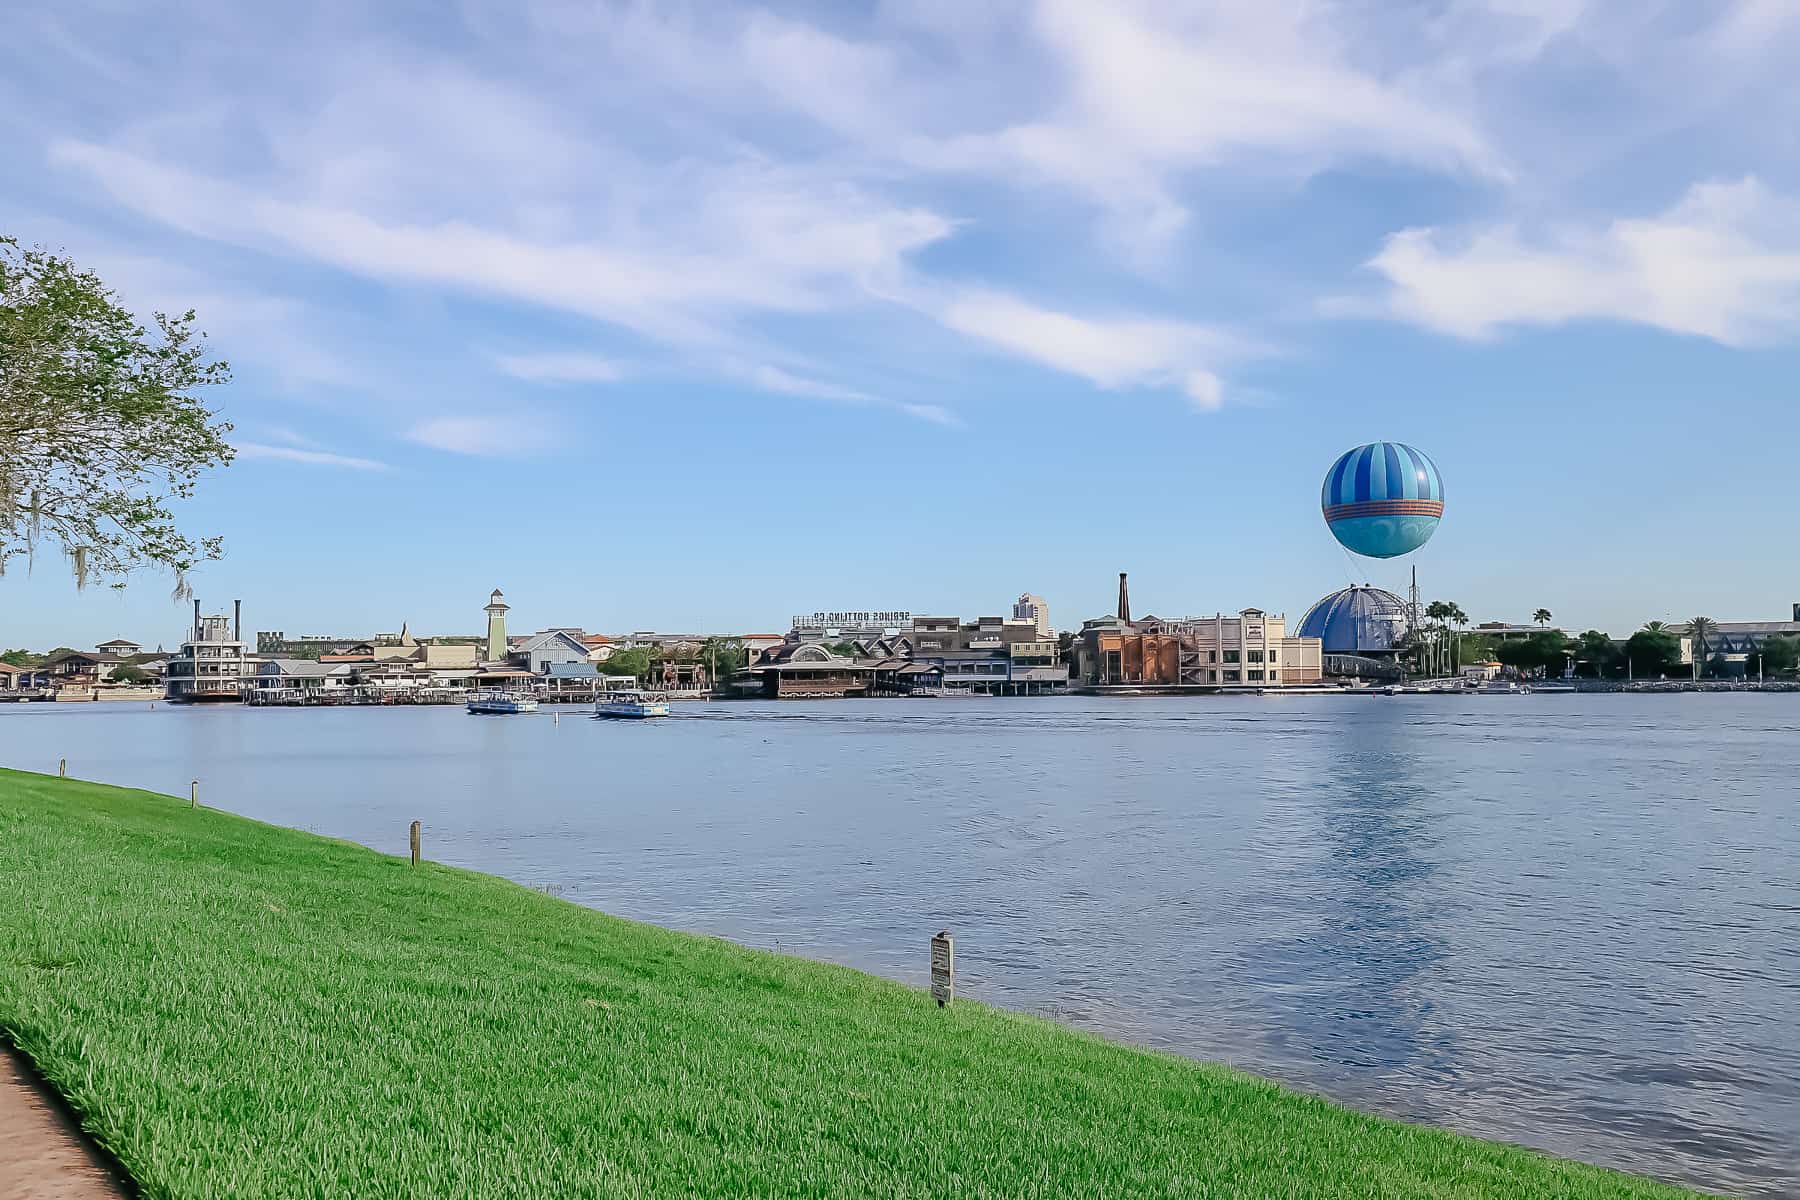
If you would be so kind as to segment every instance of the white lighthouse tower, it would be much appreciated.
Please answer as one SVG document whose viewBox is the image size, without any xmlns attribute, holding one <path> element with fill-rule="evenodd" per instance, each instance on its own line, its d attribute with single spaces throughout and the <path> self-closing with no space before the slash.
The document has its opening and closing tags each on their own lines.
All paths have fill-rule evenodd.
<svg viewBox="0 0 1800 1200">
<path fill-rule="evenodd" d="M 505 615 L 510 607 L 504 600 L 501 591 L 496 588 L 491 594 L 489 602 L 485 607 L 488 618 L 485 661 L 491 663 L 504 662 L 507 656 L 508 648 L 505 623 Z"/>
</svg>

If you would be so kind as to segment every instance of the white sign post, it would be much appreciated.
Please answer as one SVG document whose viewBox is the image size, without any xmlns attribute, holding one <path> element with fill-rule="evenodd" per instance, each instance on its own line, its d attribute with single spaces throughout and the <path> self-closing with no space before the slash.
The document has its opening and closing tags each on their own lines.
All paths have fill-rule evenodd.
<svg viewBox="0 0 1800 1200">
<path fill-rule="evenodd" d="M 944 929 L 931 939 L 930 950 L 932 983 L 930 992 L 940 1007 L 948 1005 L 954 999 L 954 938 Z"/>
</svg>

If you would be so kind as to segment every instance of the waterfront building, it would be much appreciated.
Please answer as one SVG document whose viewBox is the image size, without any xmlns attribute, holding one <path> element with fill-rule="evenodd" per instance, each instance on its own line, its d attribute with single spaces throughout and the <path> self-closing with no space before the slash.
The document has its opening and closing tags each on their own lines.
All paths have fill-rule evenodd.
<svg viewBox="0 0 1800 1200">
<path fill-rule="evenodd" d="M 194 623 L 178 654 L 169 660 L 165 673 L 168 700 L 179 702 L 238 701 L 255 684 L 257 660 L 241 639 L 241 601 L 234 601 L 234 615 L 202 616 L 197 599 L 194 603 Z"/>
<path fill-rule="evenodd" d="M 510 650 L 509 660 L 534 675 L 545 675 L 550 665 L 556 663 L 589 663 L 589 648 L 576 633 L 564 628 L 543 630 L 528 637 Z"/>
<path fill-rule="evenodd" d="M 1393 592 L 1367 585 L 1354 585 L 1329 594 L 1312 605 L 1302 617 L 1297 628 L 1298 635 L 1320 640 L 1325 674 L 1374 681 L 1393 681 L 1402 677 L 1401 657 L 1414 645 L 1413 604 Z"/>
<path fill-rule="evenodd" d="M 981 617 L 967 623 L 956 617 L 922 616 L 913 619 L 911 636 L 884 639 L 870 646 L 876 653 L 902 655 L 914 662 L 938 668 L 942 673 L 942 686 L 946 692 L 985 695 L 1046 694 L 1067 689 L 1070 677 L 1055 638 L 1039 638 L 1035 622 L 1019 618 Z"/>
<path fill-rule="evenodd" d="M 29 668 L 15 667 L 9 664 L 0 663 L 0 693 L 7 693 L 9 699 L 17 700 L 30 698 L 26 693 L 37 694 L 48 692 L 51 682 L 49 674 L 43 667 Z"/>
<path fill-rule="evenodd" d="M 1411 630 L 1410 607 L 1407 601 L 1392 592 L 1366 585 L 1355 585 L 1329 594 L 1312 605 L 1302 617 L 1297 628 L 1298 635 L 1319 639 L 1326 654 L 1371 655 L 1397 655 L 1406 647 Z"/>
<path fill-rule="evenodd" d="M 881 611 L 824 611 L 793 616 L 788 640 L 803 642 L 840 642 L 879 638 L 898 634 L 911 626 L 913 619 L 911 612 L 901 610 Z"/>
<path fill-rule="evenodd" d="M 43 665 L 50 677 L 52 685 L 60 689 L 92 688 L 109 681 L 114 670 L 126 664 L 124 657 L 118 654 L 97 650 L 92 652 L 65 651 L 46 660 Z"/>
<path fill-rule="evenodd" d="M 569 693 L 591 695 L 598 686 L 601 677 L 598 665 L 590 661 L 561 661 L 549 663 L 545 672 L 544 685 L 547 692 L 553 695 Z"/>
<path fill-rule="evenodd" d="M 96 646 L 96 650 L 104 654 L 109 654 L 121 659 L 128 659 L 142 653 L 141 645 L 127 639 L 117 638 L 109 641 L 100 643 Z"/>
<path fill-rule="evenodd" d="M 1087 622 L 1073 644 L 1074 677 L 1085 686 L 1250 687 L 1317 685 L 1322 677 L 1322 652 L 1319 638 L 1287 635 L 1285 618 L 1250 607 L 1234 615 L 1221 614 L 1172 620 L 1150 617 L 1134 623 L 1111 616 Z"/>
<path fill-rule="evenodd" d="M 504 601 L 501 591 L 496 587 L 484 609 L 488 619 L 485 643 L 486 649 L 484 661 L 491 663 L 500 663 L 506 661 L 508 650 L 505 616 L 510 607 Z"/>
<path fill-rule="evenodd" d="M 1017 695 L 1031 695 L 1050 694 L 1066 690 L 1070 681 L 1068 665 L 1063 661 L 1058 641 L 1052 636 L 1040 641 L 1021 641 L 1011 643 L 1005 648 L 1008 656 L 1007 671 L 1008 692 Z"/>
<path fill-rule="evenodd" d="M 826 699 L 938 694 L 945 688 L 942 666 L 899 658 L 842 657 L 817 641 L 789 640 L 765 652 L 753 665 L 733 678 L 728 686 L 740 695 L 779 699 Z"/>
<path fill-rule="evenodd" d="M 324 696 L 334 668 L 313 659 L 265 658 L 257 664 L 254 684 L 256 701 L 264 703 L 293 703 Z M 336 687 L 343 688 L 345 680 L 340 676 Z"/>
<path fill-rule="evenodd" d="M 742 634 L 735 639 L 744 647 L 748 656 L 747 661 L 753 663 L 766 651 L 782 644 L 787 638 L 783 635 L 764 633 Z"/>
<path fill-rule="evenodd" d="M 1761 653 L 1763 642 L 1774 637 L 1800 637 L 1800 604 L 1794 604 L 1794 620 L 1742 621 L 1716 621 L 1704 636 L 1704 647 L 1697 645 L 1691 625 L 1685 622 L 1670 626 L 1669 630 L 1680 642 L 1682 664 L 1691 666 L 1697 653 L 1703 660 L 1703 666 L 1712 664 L 1715 658 L 1734 668 L 1741 668 L 1748 673 L 1755 674 L 1757 656 Z"/>
</svg>

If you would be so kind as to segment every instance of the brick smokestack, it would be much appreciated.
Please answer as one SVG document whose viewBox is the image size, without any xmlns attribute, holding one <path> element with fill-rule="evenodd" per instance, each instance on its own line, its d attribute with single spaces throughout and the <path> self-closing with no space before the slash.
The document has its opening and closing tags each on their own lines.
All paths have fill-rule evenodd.
<svg viewBox="0 0 1800 1200">
<path fill-rule="evenodd" d="M 1127 573 L 1121 571 L 1119 578 L 1118 610 L 1117 615 L 1120 621 L 1127 624 L 1131 623 L 1130 607 L 1127 578 Z"/>
</svg>

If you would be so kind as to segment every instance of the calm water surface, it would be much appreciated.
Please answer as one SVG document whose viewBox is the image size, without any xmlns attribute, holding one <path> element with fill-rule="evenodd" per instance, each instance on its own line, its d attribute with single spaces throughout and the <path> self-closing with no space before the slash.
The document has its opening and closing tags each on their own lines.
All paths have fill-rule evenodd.
<svg viewBox="0 0 1800 1200">
<path fill-rule="evenodd" d="M 686 706 L 662 723 L 596 723 L 579 713 L 479 719 L 456 709 L 259 710 L 131 705 L 0 705 L 0 763 L 50 771 L 65 754 L 75 775 L 181 794 L 196 776 L 210 805 L 403 853 L 409 820 L 422 819 L 428 858 L 498 873 L 622 915 L 837 961 L 923 984 L 930 933 L 953 928 L 964 994 L 1259 1072 L 1367 1108 L 1732 1193 L 1800 1196 L 1800 696 L 1535 696 L 787 703 Z"/>
</svg>

